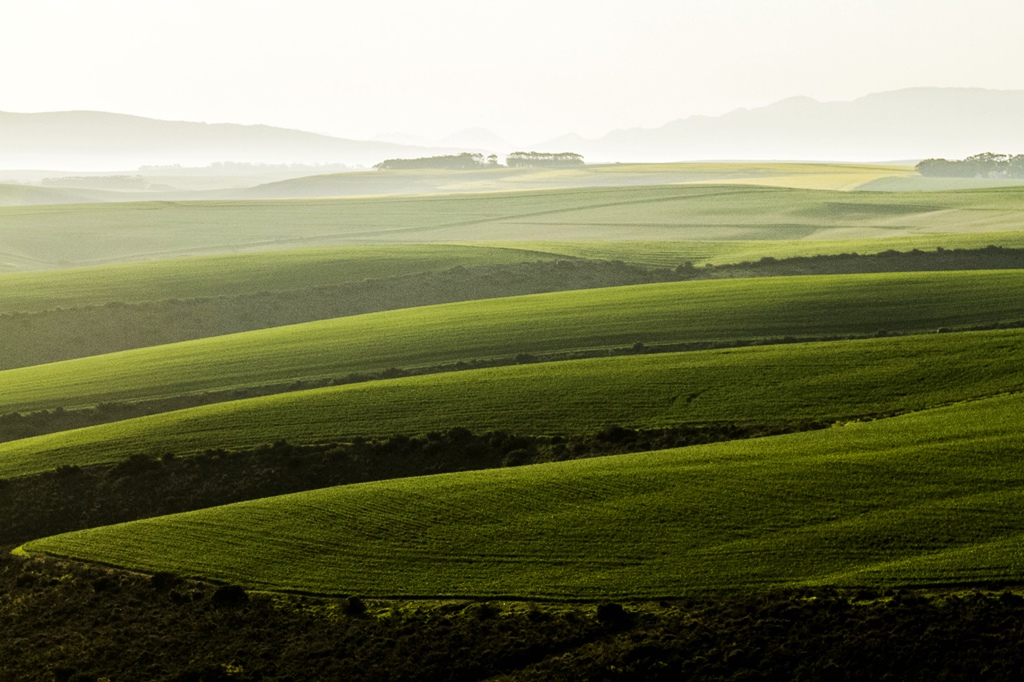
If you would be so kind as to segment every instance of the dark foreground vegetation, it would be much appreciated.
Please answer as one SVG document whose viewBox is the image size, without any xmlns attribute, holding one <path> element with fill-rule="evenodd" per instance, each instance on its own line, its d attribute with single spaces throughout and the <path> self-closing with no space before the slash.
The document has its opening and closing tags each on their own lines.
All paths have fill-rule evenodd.
<svg viewBox="0 0 1024 682">
<path fill-rule="evenodd" d="M 0 679 L 45 682 L 158 681 L 174 682 L 360 680 L 472 681 L 477 680 L 1017 680 L 1024 672 L 1024 599 L 1012 591 L 942 593 L 809 590 L 738 596 L 621 604 L 575 604 L 460 601 L 410 602 L 246 593 L 242 588 L 186 580 L 170 574 L 144 575 L 51 559 L 15 557 L 0 549 Z"/>
<path fill-rule="evenodd" d="M 298 447 L 282 441 L 252 450 L 236 452 L 213 450 L 192 457 L 175 457 L 172 453 L 156 459 L 138 454 L 116 465 L 83 468 L 66 466 L 42 475 L 0 480 L 0 544 L 15 544 L 59 533 L 301 491 L 367 481 L 510 466 L 668 448 L 825 428 L 826 422 L 806 421 L 763 425 L 719 424 L 641 431 L 612 426 L 588 437 L 528 437 L 499 432 L 476 435 L 461 427 L 420 437 L 396 436 L 380 440 Z"/>
</svg>

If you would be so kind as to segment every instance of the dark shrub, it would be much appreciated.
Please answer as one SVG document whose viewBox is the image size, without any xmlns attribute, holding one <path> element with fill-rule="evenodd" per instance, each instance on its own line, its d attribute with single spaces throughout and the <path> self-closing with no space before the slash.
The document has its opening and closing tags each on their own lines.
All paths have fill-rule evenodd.
<svg viewBox="0 0 1024 682">
<path fill-rule="evenodd" d="M 365 614 L 367 610 L 365 603 L 357 596 L 350 596 L 343 605 L 343 611 L 346 615 L 353 616 L 357 616 Z"/>
<path fill-rule="evenodd" d="M 236 607 L 245 605 L 249 601 L 249 597 L 242 587 L 235 585 L 225 585 L 218 588 L 211 597 L 211 602 L 216 605 L 221 606 Z"/>
<path fill-rule="evenodd" d="M 150 582 L 151 586 L 156 590 L 161 591 L 166 591 L 174 587 L 180 583 L 181 579 L 173 573 L 167 572 L 158 572 L 151 577 Z"/>
<path fill-rule="evenodd" d="M 530 450 L 522 448 L 518 448 L 507 453 L 503 460 L 503 466 L 508 467 L 525 465 L 530 463 L 533 458 L 533 454 Z"/>
<path fill-rule="evenodd" d="M 631 619 L 630 614 L 626 612 L 622 605 L 617 603 L 610 602 L 599 605 L 597 611 L 597 620 L 604 625 L 616 628 L 628 625 Z"/>
</svg>

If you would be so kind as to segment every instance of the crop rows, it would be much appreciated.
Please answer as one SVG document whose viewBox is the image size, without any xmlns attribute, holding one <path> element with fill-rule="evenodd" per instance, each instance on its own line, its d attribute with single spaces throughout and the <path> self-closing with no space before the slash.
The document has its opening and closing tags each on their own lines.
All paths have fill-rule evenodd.
<svg viewBox="0 0 1024 682">
<path fill-rule="evenodd" d="M 794 336 L 863 335 L 889 331 L 932 332 L 939 328 L 1020 320 L 1023 316 L 1019 301 L 1024 300 L 1024 272 L 980 272 L 781 278 L 702 282 L 687 282 L 565 292 L 406 309 L 209 338 L 0 372 L 0 382 L 5 388 L 0 411 L 44 409 L 165 396 L 400 367 L 420 367 L 486 358 L 661 343 L 749 340 Z"/>
<path fill-rule="evenodd" d="M 0 207 L 0 253 L 9 254 L 10 266 L 43 269 L 244 250 L 407 242 L 612 241 L 692 241 L 899 237 L 948 231 L 1020 231 L 1019 208 L 1022 187 L 958 192 L 857 193 L 732 185 L 641 186 L 374 198 L 152 202 L 52 206 Z"/>
<path fill-rule="evenodd" d="M 1021 536 L 1022 465 L 1017 453 L 1024 440 L 1018 429 L 1022 398 L 1011 395 L 906 416 L 803 434 L 599 459 L 355 485 L 274 498 L 69 534 L 29 543 L 26 549 L 102 561 L 144 570 L 199 575 L 256 587 L 386 596 L 515 596 L 575 598 L 642 597 L 812 584 L 853 586 L 901 583 L 923 584 L 1007 579 L 1024 569 L 1017 547 Z"/>
<path fill-rule="evenodd" d="M 611 424 L 634 428 L 660 428 L 687 424 L 728 423 L 775 424 L 805 420 L 834 421 L 912 411 L 1024 389 L 1024 370 L 1018 362 L 1024 350 L 1024 331 L 1014 330 L 756 347 L 729 350 L 631 356 L 521 365 L 371 382 L 227 402 L 0 444 L 0 477 L 29 474 L 65 466 L 119 461 L 133 454 L 187 454 L 212 449 L 242 449 L 283 439 L 293 443 L 321 443 L 359 436 L 378 437 L 399 433 L 420 434 L 461 426 L 477 432 L 503 430 L 521 434 L 563 435 L 593 433 Z"/>
<path fill-rule="evenodd" d="M 554 257 L 542 253 L 512 249 L 448 245 L 390 245 L 386 246 L 354 246 L 318 249 L 296 249 L 262 253 L 170 259 L 119 265 L 0 275 L 0 313 L 29 312 L 85 306 L 248 294 L 256 292 L 289 291 L 440 270 L 458 266 L 506 264 Z"/>
</svg>

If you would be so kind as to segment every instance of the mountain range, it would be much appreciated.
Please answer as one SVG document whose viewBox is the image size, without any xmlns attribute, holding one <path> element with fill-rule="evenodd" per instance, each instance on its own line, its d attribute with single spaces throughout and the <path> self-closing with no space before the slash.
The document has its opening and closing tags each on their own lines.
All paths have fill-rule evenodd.
<svg viewBox="0 0 1024 682">
<path fill-rule="evenodd" d="M 973 88 L 914 88 L 874 94 L 844 102 L 821 102 L 805 97 L 793 97 L 761 108 L 739 109 L 720 116 L 692 116 L 675 120 L 657 128 L 620 129 L 594 140 L 572 134 L 515 149 L 492 131 L 476 128 L 460 132 L 432 146 L 353 140 L 270 126 L 166 121 L 114 113 L 83 111 L 36 113 L 0 113 L 0 168 L 53 168 L 83 170 L 132 169 L 144 165 L 202 166 L 223 161 L 257 163 L 342 164 L 368 167 L 387 158 L 408 158 L 473 151 L 504 154 L 518 150 L 571 151 L 583 154 L 588 162 L 720 160 L 792 160 L 857 161 L 914 160 L 933 157 L 960 158 L 983 151 L 1024 154 L 1024 91 L 1002 91 Z"/>
<path fill-rule="evenodd" d="M 541 151 L 571 150 L 583 154 L 588 161 L 774 160 L 866 161 L 915 160 L 934 157 L 959 158 L 986 151 L 1024 153 L 1024 91 L 1003 91 L 968 88 L 913 88 L 874 94 L 846 102 L 820 102 L 807 97 L 793 97 L 761 108 L 739 109 L 718 117 L 696 116 L 675 120 L 655 129 L 619 129 L 592 141 L 571 134 L 539 145 Z"/>
<path fill-rule="evenodd" d="M 26 113 L 0 112 L 0 167 L 88 170 L 132 169 L 145 165 L 164 165 L 201 166 L 224 161 L 250 163 L 345 164 L 351 166 L 370 166 L 387 158 L 415 157 L 461 151 L 453 148 L 432 148 L 375 141 L 353 140 L 270 126 L 170 121 L 97 111 L 70 111 L 66 112 Z"/>
</svg>

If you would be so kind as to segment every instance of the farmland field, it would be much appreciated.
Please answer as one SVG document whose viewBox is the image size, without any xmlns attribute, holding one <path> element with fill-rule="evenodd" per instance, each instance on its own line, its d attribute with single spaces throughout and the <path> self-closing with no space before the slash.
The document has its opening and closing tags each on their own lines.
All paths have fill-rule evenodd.
<svg viewBox="0 0 1024 682">
<path fill-rule="evenodd" d="M 309 175 L 269 181 L 256 175 L 234 177 L 204 177 L 194 172 L 163 177 L 146 174 L 148 183 L 169 186 L 162 190 L 113 191 L 78 187 L 46 187 L 0 184 L 0 205 L 27 205 L 160 200 L 172 201 L 394 195 L 485 192 L 681 184 L 735 183 L 810 189 L 854 190 L 878 181 L 917 176 L 912 168 L 888 165 L 779 163 L 705 163 L 601 164 L 572 168 L 492 168 L 472 170 L 402 170 L 383 173 L 368 171 Z"/>
<path fill-rule="evenodd" d="M 458 171 L 404 170 L 381 173 L 348 173 L 305 177 L 257 186 L 239 193 L 251 197 L 277 197 L 431 193 L 436 192 L 467 192 L 577 188 L 609 186 L 636 186 L 666 184 L 709 184 L 728 183 L 812 189 L 853 190 L 873 181 L 917 175 L 911 168 L 892 165 L 768 163 L 673 163 L 651 164 L 602 164 L 571 168 L 508 168 Z"/>
<path fill-rule="evenodd" d="M 690 262 L 697 266 L 704 266 L 710 263 L 717 265 L 758 260 L 765 257 L 781 259 L 803 256 L 832 255 L 847 253 L 872 254 L 892 250 L 900 251 L 946 249 L 978 249 L 991 245 L 1012 248 L 1024 247 L 1024 231 L 961 233 L 952 232 L 902 237 L 894 236 L 881 239 L 797 239 L 721 241 L 602 241 L 598 240 L 569 242 L 536 241 L 532 242 L 508 242 L 508 246 L 515 248 L 527 248 L 543 253 L 591 259 L 615 259 L 650 267 L 675 267 L 681 263 Z"/>
<path fill-rule="evenodd" d="M 211 449 L 246 449 L 281 439 L 297 444 L 331 442 L 356 436 L 382 437 L 394 434 L 422 434 L 458 426 L 477 431 L 502 430 L 520 434 L 564 435 L 593 433 L 611 424 L 644 429 L 708 423 L 781 424 L 810 420 L 833 422 L 918 410 L 1024 390 L 1024 369 L 1018 361 L 1024 351 L 1024 331 L 1012 330 L 758 347 L 582 360 L 503 367 L 363 383 L 216 404 L 0 444 L 0 478 L 32 474 L 67 466 L 82 466 L 121 461 L 132 455 L 192 454 Z"/>
<path fill-rule="evenodd" d="M 195 255 L 352 244 L 576 241 L 678 241 L 851 240 L 959 233 L 1021 232 L 1019 206 L 1024 189 L 1017 187 L 947 192 L 851 192 L 719 184 L 610 187 L 421 196 L 267 200 L 177 201 L 47 206 L 0 207 L 0 271 L 60 268 Z"/>
<path fill-rule="evenodd" d="M 354 372 L 382 371 L 394 367 L 411 368 L 486 359 L 651 344 L 771 339 L 788 336 L 809 337 L 933 332 L 941 328 L 1019 322 L 1024 316 L 1024 272 L 981 271 L 700 281 L 564 292 L 389 311 L 146 348 L 0 372 L 5 391 L 0 399 L 0 412 L 78 406 L 336 376 Z"/>
<path fill-rule="evenodd" d="M 851 586 L 898 584 L 945 584 L 1017 577 L 1024 568 L 1018 548 L 1021 532 L 1020 396 L 1007 396 L 817 432 L 618 457 L 346 486 L 68 534 L 30 543 L 25 548 L 142 569 L 196 575 L 262 588 L 388 596 L 512 595 L 539 598 L 652 597 L 812 584 Z"/>
<path fill-rule="evenodd" d="M 236 295 L 256 291 L 302 290 L 315 287 L 441 270 L 458 266 L 468 267 L 550 259 L 558 256 L 523 249 L 445 245 L 389 245 L 383 246 L 354 246 L 319 249 L 293 249 L 273 252 L 160 260 L 120 265 L 0 275 L 0 314 L 119 303 Z"/>
<path fill-rule="evenodd" d="M 0 544 L 13 551 L 0 564 L 0 643 L 13 679 L 284 679 L 278 648 L 302 662 L 295 679 L 355 679 L 401 660 L 440 679 L 557 679 L 629 678 L 644 664 L 666 679 L 665 654 L 686 636 L 695 643 L 671 669 L 686 672 L 703 659 L 716 680 L 744 675 L 780 652 L 796 663 L 769 677 L 818 679 L 895 641 L 892 657 L 919 671 L 942 637 L 960 666 L 964 641 L 1018 677 L 1023 556 L 1024 272 L 1024 187 L 1010 181 L 921 178 L 910 167 L 855 164 L 700 163 L 340 174 L 300 177 L 253 187 L 158 190 L 133 193 L 0 185 Z M 106 651 L 128 652 L 118 672 L 99 661 Z M 768 642 L 757 665 L 746 642 Z M 726 630 L 707 630 L 710 614 L 723 615 Z"/>
</svg>

